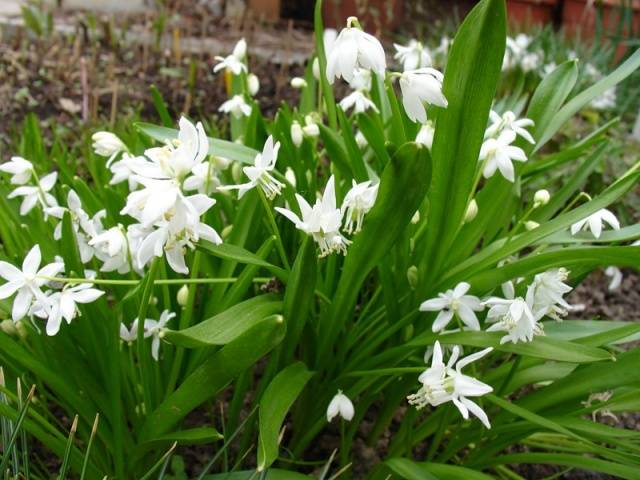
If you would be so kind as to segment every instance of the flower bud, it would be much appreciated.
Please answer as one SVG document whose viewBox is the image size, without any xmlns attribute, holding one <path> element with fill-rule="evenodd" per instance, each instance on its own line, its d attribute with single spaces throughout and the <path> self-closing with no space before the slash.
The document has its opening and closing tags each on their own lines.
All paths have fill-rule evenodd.
<svg viewBox="0 0 640 480">
<path fill-rule="evenodd" d="M 260 83 L 258 78 L 255 74 L 251 73 L 247 76 L 247 84 L 249 93 L 251 96 L 255 96 L 258 92 L 259 91 Z"/>
<path fill-rule="evenodd" d="M 534 221 L 526 221 L 524 225 L 526 230 L 529 231 L 534 230 L 532 229 L 538 228 L 540 224 Z"/>
<path fill-rule="evenodd" d="M 27 336 L 28 335 L 28 331 L 25 325 L 22 321 L 18 321 L 15 325 L 17 332 L 19 338 L 24 340 Z"/>
<path fill-rule="evenodd" d="M 464 223 L 468 223 L 474 220 L 477 215 L 478 211 L 478 206 L 476 201 L 474 197 L 469 204 L 465 213 L 464 219 Z"/>
<path fill-rule="evenodd" d="M 549 202 L 550 198 L 550 194 L 546 189 L 542 189 L 537 191 L 536 190 L 534 197 L 534 208 L 537 208 L 541 206 L 545 205 Z"/>
<path fill-rule="evenodd" d="M 213 163 L 213 167 L 218 170 L 224 170 L 228 167 L 231 162 L 228 158 L 215 156 L 211 156 L 211 162 Z"/>
<path fill-rule="evenodd" d="M 149 305 L 154 306 L 156 306 L 158 303 L 159 302 L 158 297 L 154 296 L 151 296 L 149 300 Z"/>
<path fill-rule="evenodd" d="M 115 134 L 105 131 L 100 131 L 93 134 L 92 137 L 93 142 L 92 147 L 97 155 L 105 157 L 109 157 L 121 152 L 127 151 L 127 147 Z"/>
<path fill-rule="evenodd" d="M 189 288 L 185 283 L 179 290 L 177 294 L 177 302 L 181 307 L 185 307 L 187 305 L 189 294 Z"/>
<path fill-rule="evenodd" d="M 418 209 L 414 214 L 411 219 L 411 223 L 415 225 L 415 224 L 419 223 L 421 216 L 420 218 L 420 213 Z"/>
<path fill-rule="evenodd" d="M 316 80 L 319 80 L 320 78 L 320 70 L 319 61 L 317 57 L 313 59 L 312 69 L 313 75 Z"/>
<path fill-rule="evenodd" d="M 287 167 L 285 173 L 285 178 L 295 189 L 296 185 L 296 177 L 294 171 L 290 168 L 292 167 Z"/>
<path fill-rule="evenodd" d="M 228 238 L 231 233 L 233 229 L 233 224 L 230 224 L 223 228 L 223 229 L 221 232 L 221 236 L 223 240 Z"/>
<path fill-rule="evenodd" d="M 310 123 L 301 128 L 306 136 L 314 138 L 319 136 L 320 133 L 318 125 L 314 123 Z"/>
<path fill-rule="evenodd" d="M 416 287 L 418 282 L 418 270 L 417 266 L 413 265 L 408 268 L 407 273 L 407 279 L 411 289 L 415 290 Z"/>
<path fill-rule="evenodd" d="M 304 133 L 302 128 L 298 121 L 294 121 L 291 126 L 291 135 L 292 141 L 296 147 L 298 147 L 302 144 L 303 140 Z"/>
<path fill-rule="evenodd" d="M 238 184 L 242 183 L 242 179 L 243 173 L 242 166 L 239 162 L 234 162 L 232 166 L 231 171 L 232 177 L 235 183 Z"/>
<path fill-rule="evenodd" d="M 247 50 L 247 44 L 245 39 L 241 38 L 236 44 L 234 48 L 232 53 L 234 57 L 235 57 L 239 60 L 241 60 L 246 56 Z"/>
<path fill-rule="evenodd" d="M 302 89 L 307 87 L 307 83 L 305 79 L 300 77 L 295 77 L 291 79 L 290 84 L 292 88 L 298 89 Z"/>
<path fill-rule="evenodd" d="M 5 333 L 10 336 L 16 336 L 18 333 L 18 329 L 17 331 L 16 325 L 13 321 L 9 319 L 4 319 L 0 324 L 0 330 L 1 330 Z"/>
</svg>

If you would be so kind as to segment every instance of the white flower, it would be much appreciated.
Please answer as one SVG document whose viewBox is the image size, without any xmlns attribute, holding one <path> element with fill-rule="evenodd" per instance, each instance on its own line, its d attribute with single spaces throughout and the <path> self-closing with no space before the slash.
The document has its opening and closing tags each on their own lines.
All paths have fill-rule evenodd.
<svg viewBox="0 0 640 480">
<path fill-rule="evenodd" d="M 344 228 L 350 234 L 360 232 L 364 216 L 371 210 L 375 203 L 378 191 L 379 184 L 371 185 L 371 181 L 366 181 L 358 184 L 353 179 L 352 187 L 347 193 L 342 203 L 341 212 L 345 217 Z"/>
<path fill-rule="evenodd" d="M 224 69 L 231 71 L 234 75 L 238 75 L 243 72 L 247 72 L 247 68 L 243 61 L 246 56 L 246 51 L 247 49 L 246 42 L 243 37 L 236 45 L 232 53 L 226 57 L 218 56 L 214 57 L 219 63 L 215 65 L 213 71 L 216 73 Z"/>
<path fill-rule="evenodd" d="M 563 268 L 549 270 L 542 273 L 536 274 L 532 282 L 528 288 L 527 295 L 532 311 L 536 317 L 541 318 L 546 315 L 558 320 L 572 309 L 572 306 L 564 300 L 563 295 L 571 291 L 573 288 L 563 282 L 569 277 L 569 271 Z"/>
<path fill-rule="evenodd" d="M 439 313 L 432 326 L 432 331 L 437 332 L 442 331 L 451 321 L 456 314 L 468 328 L 472 330 L 479 331 L 480 327 L 475 311 L 482 311 L 484 308 L 478 297 L 465 294 L 470 290 L 470 285 L 465 282 L 461 282 L 453 289 L 448 290 L 444 293 L 439 293 L 437 297 L 424 301 L 420 306 L 420 311 L 438 311 Z"/>
<path fill-rule="evenodd" d="M 595 109 L 600 110 L 610 110 L 615 108 L 617 103 L 617 97 L 616 90 L 615 86 L 604 91 L 602 94 L 595 98 L 590 102 L 590 106 Z"/>
<path fill-rule="evenodd" d="M 144 228 L 148 228 L 163 218 L 175 205 L 178 199 L 182 197 L 182 193 L 179 184 L 174 180 L 156 180 L 140 177 L 139 181 L 145 188 L 135 191 L 129 194 L 126 205 L 121 211 L 121 215 L 129 215 L 141 222 Z"/>
<path fill-rule="evenodd" d="M 145 338 L 152 337 L 151 353 L 154 360 L 158 361 L 159 357 L 159 351 L 161 335 L 168 321 L 175 317 L 175 313 L 164 310 L 161 314 L 160 318 L 157 321 L 152 319 L 146 319 L 144 323 L 145 334 Z"/>
<path fill-rule="evenodd" d="M 112 177 L 109 183 L 111 186 L 128 180 L 129 191 L 137 189 L 138 183 L 135 176 L 136 174 L 132 167 L 132 164 L 139 162 L 145 161 L 145 159 L 140 157 L 135 157 L 130 154 L 125 152 L 121 159 L 108 165 L 108 167 L 112 173 Z"/>
<path fill-rule="evenodd" d="M 49 193 L 55 185 L 57 178 L 57 172 L 52 172 L 41 179 L 37 181 L 38 185 L 34 186 L 20 186 L 13 190 L 8 196 L 8 198 L 23 197 L 20 209 L 20 215 L 27 215 L 39 202 L 43 208 L 45 208 L 57 206 L 57 200 Z"/>
<path fill-rule="evenodd" d="M 276 163 L 280 146 L 280 142 L 273 143 L 273 136 L 269 136 L 263 147 L 262 153 L 258 153 L 255 158 L 253 166 L 249 166 L 243 167 L 243 171 L 251 181 L 247 183 L 239 185 L 229 185 L 218 188 L 221 190 L 239 189 L 238 197 L 242 197 L 248 191 L 259 185 L 267 197 L 271 200 L 281 193 L 284 184 L 275 179 L 271 173 L 275 170 Z"/>
<path fill-rule="evenodd" d="M 327 69 L 326 73 L 329 83 L 333 83 L 336 77 L 341 77 L 348 82 L 352 80 L 357 67 L 372 70 L 378 75 L 383 76 L 386 69 L 386 61 L 384 49 L 378 40 L 373 36 L 351 25 L 358 22 L 355 17 L 350 17 L 347 21 L 347 27 L 340 32 L 331 50 L 327 55 Z"/>
<path fill-rule="evenodd" d="M 23 185 L 29 182 L 32 176 L 33 171 L 34 171 L 32 163 L 22 157 L 14 156 L 11 160 L 0 165 L 0 171 L 11 174 L 12 176 L 10 182 L 14 185 Z"/>
<path fill-rule="evenodd" d="M 245 98 L 241 95 L 234 95 L 232 98 L 226 101 L 220 106 L 218 110 L 225 113 L 231 113 L 234 117 L 239 118 L 243 116 L 250 116 L 252 110 L 250 105 L 246 103 Z"/>
<path fill-rule="evenodd" d="M 332 399 L 327 408 L 326 416 L 329 423 L 338 415 L 347 421 L 351 421 L 354 415 L 354 406 L 350 399 L 339 390 L 338 392 Z"/>
<path fill-rule="evenodd" d="M 459 346 L 454 346 L 451 356 L 446 365 L 443 361 L 443 352 L 440 344 L 437 340 L 434 346 L 431 366 L 420 375 L 419 380 L 422 386 L 416 393 L 407 397 L 408 402 L 420 409 L 428 405 L 438 406 L 451 400 L 465 419 L 469 419 L 469 412 L 478 418 L 487 428 L 491 428 L 487 415 L 477 404 L 467 398 L 481 396 L 494 391 L 492 387 L 474 378 L 460 372 L 465 366 L 483 357 L 492 351 L 491 347 L 475 353 L 463 358 L 458 361 L 459 353 Z"/>
<path fill-rule="evenodd" d="M 338 252 L 345 254 L 349 242 L 340 232 L 342 221 L 342 212 L 336 206 L 334 178 L 332 175 L 327 183 L 322 199 L 317 199 L 313 207 L 301 196 L 296 193 L 296 198 L 301 211 L 302 219 L 290 210 L 284 208 L 276 207 L 277 211 L 293 222 L 298 229 L 312 236 L 320 248 L 320 256 L 323 257 L 333 252 Z"/>
<path fill-rule="evenodd" d="M 555 69 L 556 71 L 557 66 L 555 62 L 551 62 L 549 63 L 544 65 L 543 67 L 543 71 L 545 75 L 550 75 Z"/>
<path fill-rule="evenodd" d="M 306 88 L 307 84 L 306 80 L 300 77 L 295 77 L 291 79 L 290 84 L 292 88 L 299 89 Z"/>
<path fill-rule="evenodd" d="M 352 79 L 349 83 L 350 87 L 355 90 L 367 91 L 367 92 L 371 90 L 371 81 L 372 83 L 371 75 L 371 71 L 366 69 L 358 68 L 354 71 L 354 75 Z"/>
<path fill-rule="evenodd" d="M 318 125 L 316 121 L 312 115 L 305 115 L 305 126 L 302 127 L 302 130 L 305 136 L 313 138 L 317 138 L 320 134 L 320 130 Z"/>
<path fill-rule="evenodd" d="M 121 226 L 115 226 L 95 236 L 89 240 L 88 244 L 95 248 L 95 255 L 103 262 L 104 262 L 100 270 L 104 272 L 117 271 L 122 274 L 130 272 L 130 263 L 129 242 L 127 237 Z"/>
<path fill-rule="evenodd" d="M 183 189 L 187 191 L 197 190 L 200 194 L 212 194 L 220 185 L 220 181 L 216 173 L 213 162 L 209 161 L 198 164 L 191 171 L 192 175 L 185 180 L 183 184 Z"/>
<path fill-rule="evenodd" d="M 378 108 L 376 106 L 363 92 L 359 90 L 355 90 L 350 94 L 346 97 L 341 100 L 339 104 L 343 111 L 347 112 L 349 109 L 354 108 L 354 112 L 356 114 L 365 112 L 368 108 L 378 112 Z"/>
<path fill-rule="evenodd" d="M 605 275 L 611 278 L 611 280 L 608 286 L 608 291 L 613 291 L 619 289 L 622 283 L 623 277 L 622 271 L 618 268 L 614 266 L 610 266 L 605 269 Z"/>
<path fill-rule="evenodd" d="M 512 131 L 508 130 L 503 132 L 496 138 L 490 138 L 484 141 L 480 151 L 479 160 L 485 162 L 483 170 L 483 177 L 490 178 L 498 169 L 507 181 L 515 182 L 515 172 L 512 160 L 523 162 L 528 161 L 523 149 L 510 145 L 516 139 L 516 134 Z"/>
<path fill-rule="evenodd" d="M 396 51 L 394 58 L 403 63 L 403 70 L 413 70 L 424 67 L 430 67 L 432 64 L 432 60 L 429 51 L 421 42 L 411 39 L 406 46 L 394 43 Z"/>
<path fill-rule="evenodd" d="M 505 299 L 492 297 L 483 303 L 490 307 L 487 317 L 487 321 L 493 323 L 487 330 L 488 332 L 499 331 L 507 332 L 507 334 L 500 339 L 501 344 L 508 342 L 516 343 L 521 342 L 531 342 L 534 336 L 543 334 L 542 324 L 538 323 L 539 318 L 535 316 L 532 310 L 532 300 L 529 294 L 527 300 L 520 297 L 513 299 Z"/>
<path fill-rule="evenodd" d="M 620 223 L 614 214 L 610 211 L 604 208 L 597 211 L 586 218 L 574 223 L 571 227 L 571 234 L 574 235 L 583 229 L 589 229 L 595 238 L 599 238 L 605 223 L 611 226 L 615 230 L 620 230 Z"/>
<path fill-rule="evenodd" d="M 493 110 L 490 113 L 490 119 L 492 123 L 485 132 L 485 138 L 494 137 L 504 131 L 513 131 L 515 134 L 520 136 L 533 145 L 536 142 L 526 128 L 534 125 L 533 121 L 527 118 L 517 119 L 515 114 L 509 110 L 501 116 Z"/>
<path fill-rule="evenodd" d="M 536 52 L 531 52 L 526 54 L 521 58 L 520 62 L 520 66 L 523 71 L 526 72 L 537 70 L 540 66 L 542 62 L 542 57 L 540 53 Z"/>
<path fill-rule="evenodd" d="M 69 286 L 58 292 L 53 293 L 47 297 L 50 313 L 42 315 L 40 312 L 35 315 L 48 317 L 46 328 L 47 335 L 52 336 L 57 335 L 63 318 L 69 324 L 79 314 L 77 304 L 85 304 L 93 302 L 105 293 L 105 292 L 92 288 L 92 284 L 88 283 L 84 283 L 74 286 Z"/>
<path fill-rule="evenodd" d="M 146 265 L 153 256 L 160 257 L 165 254 L 170 267 L 176 272 L 185 274 L 189 272 L 184 257 L 187 249 L 194 249 L 196 244 L 201 238 L 216 244 L 222 243 L 222 239 L 213 228 L 199 220 L 200 216 L 215 204 L 215 200 L 205 195 L 198 194 L 189 197 L 185 197 L 176 202 L 171 211 L 161 220 L 154 225 L 155 229 L 145 232 L 137 249 L 137 260 L 140 267 Z"/>
<path fill-rule="evenodd" d="M 120 323 L 119 335 L 122 341 L 127 343 L 131 343 L 136 340 L 137 336 L 137 321 L 136 319 L 129 330 L 124 323 Z"/>
<path fill-rule="evenodd" d="M 119 153 L 128 151 L 128 149 L 119 137 L 110 132 L 104 131 L 100 131 L 93 134 L 92 137 L 93 142 L 92 147 L 95 153 L 100 156 L 107 157 L 114 157 Z"/>
<path fill-rule="evenodd" d="M 447 108 L 448 102 L 442 92 L 442 88 L 443 76 L 441 72 L 432 68 L 427 67 L 405 72 L 401 74 L 399 82 L 402 95 L 403 105 L 408 117 L 414 122 L 418 122 L 422 124 L 426 123 L 427 119 L 427 115 L 424 103 L 432 104 L 443 108 Z"/>
<path fill-rule="evenodd" d="M 304 133 L 302 128 L 299 122 L 293 121 L 290 129 L 291 137 L 293 143 L 297 148 L 302 144 L 303 140 Z"/>
<path fill-rule="evenodd" d="M 427 120 L 427 122 L 422 125 L 416 137 L 415 142 L 426 147 L 431 151 L 435 130 L 431 121 Z"/>
<path fill-rule="evenodd" d="M 357 144 L 360 149 L 361 149 L 365 148 L 368 144 L 368 142 L 366 138 L 363 133 L 359 130 L 356 132 L 355 139 Z"/>
<path fill-rule="evenodd" d="M 323 42 L 325 50 L 325 54 L 327 57 L 332 50 L 335 44 L 336 39 L 338 34 L 336 30 L 332 28 L 326 28 L 323 32 Z"/>
<path fill-rule="evenodd" d="M 15 323 L 23 318 L 28 312 L 34 298 L 39 301 L 47 299 L 40 288 L 48 282 L 50 277 L 54 277 L 64 269 L 64 264 L 59 262 L 52 263 L 40 268 L 41 258 L 41 253 L 39 245 L 35 245 L 28 253 L 23 262 L 21 270 L 6 262 L 0 260 L 0 276 L 8 282 L 0 287 L 0 299 L 5 299 L 17 292 L 16 298 L 14 299 L 12 311 L 12 317 Z"/>
</svg>

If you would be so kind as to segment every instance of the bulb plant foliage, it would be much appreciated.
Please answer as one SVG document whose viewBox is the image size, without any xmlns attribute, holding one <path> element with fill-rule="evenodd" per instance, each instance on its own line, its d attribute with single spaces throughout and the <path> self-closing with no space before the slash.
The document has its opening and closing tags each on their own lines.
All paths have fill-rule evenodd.
<svg viewBox="0 0 640 480">
<path fill-rule="evenodd" d="M 437 70 L 431 63 L 442 51 L 429 52 L 419 41 L 397 46 L 395 62 L 354 17 L 337 33 L 323 30 L 318 1 L 315 22 L 316 49 L 303 77 L 291 80 L 301 95 L 298 106 L 283 104 L 273 118 L 265 118 L 255 97 L 260 81 L 250 73 L 249 46 L 242 40 L 228 57 L 218 57 L 214 69 L 226 82 L 229 98 L 219 109 L 229 120 L 229 138 L 207 136 L 210 125 L 183 117 L 157 125 L 139 123 L 123 128 L 121 135 L 96 131 L 82 161 L 86 175 L 76 175 L 77 162 L 61 144 L 46 152 L 32 121 L 17 155 L 2 164 L 0 289 L 3 434 L 6 442 L 2 465 L 15 475 L 28 467 L 29 442 L 40 441 L 78 478 L 162 478 L 175 448 L 204 443 L 215 447 L 201 476 L 237 469 L 243 479 L 268 470 L 269 478 L 304 478 L 314 457 L 310 448 L 321 435 L 340 435 L 340 449 L 331 469 L 348 468 L 362 421 L 371 423 L 366 439 L 372 446 L 385 433 L 391 439 L 370 478 L 518 478 L 513 465 L 539 463 L 587 469 L 625 478 L 638 478 L 640 445 L 638 433 L 598 423 L 602 416 L 637 409 L 640 401 L 640 349 L 627 344 L 640 336 L 639 325 L 603 320 L 574 320 L 566 296 L 592 269 L 640 266 L 640 224 L 625 225 L 615 216 L 615 203 L 639 182 L 638 164 L 601 191 L 582 192 L 586 177 L 607 152 L 606 127 L 557 151 L 544 146 L 573 115 L 633 72 L 640 64 L 640 51 L 584 91 L 576 91 L 577 65 L 573 59 L 548 70 L 526 101 L 510 106 L 495 97 L 503 64 L 510 65 L 521 42 L 507 41 L 504 0 L 483 0 L 469 13 L 452 42 L 445 44 L 446 64 Z M 555 168 L 576 165 L 559 189 L 543 189 Z M 331 88 L 335 82 L 349 82 L 353 92 L 337 103 Z M 26 404 L 11 386 L 35 384 Z M 76 416 L 71 435 L 65 419 Z"/>
</svg>

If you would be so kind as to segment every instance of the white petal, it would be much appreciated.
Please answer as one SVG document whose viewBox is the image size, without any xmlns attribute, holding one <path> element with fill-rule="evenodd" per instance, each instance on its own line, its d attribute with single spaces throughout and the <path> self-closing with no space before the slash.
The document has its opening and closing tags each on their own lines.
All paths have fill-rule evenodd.
<svg viewBox="0 0 640 480">
<path fill-rule="evenodd" d="M 438 332 L 444 329 L 450 322 L 454 314 L 452 310 L 444 310 L 439 313 L 434 322 L 432 326 L 432 332 Z"/>
</svg>

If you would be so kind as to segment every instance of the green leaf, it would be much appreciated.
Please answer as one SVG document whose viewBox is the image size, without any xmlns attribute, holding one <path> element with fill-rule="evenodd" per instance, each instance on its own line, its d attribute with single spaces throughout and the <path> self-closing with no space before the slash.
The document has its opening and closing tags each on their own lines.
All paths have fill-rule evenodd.
<svg viewBox="0 0 640 480">
<path fill-rule="evenodd" d="M 176 345 L 191 348 L 216 345 L 226 345 L 245 333 L 250 329 L 261 323 L 265 317 L 281 312 L 282 302 L 272 295 L 262 295 L 237 304 L 222 312 L 189 328 L 179 331 L 165 330 L 164 339 Z"/>
<path fill-rule="evenodd" d="M 469 346 L 481 348 L 492 347 L 496 350 L 520 355 L 573 363 L 583 363 L 603 361 L 612 359 L 611 354 L 605 350 L 593 347 L 560 340 L 546 336 L 536 336 L 532 342 L 515 344 L 511 343 L 500 344 L 500 340 L 504 335 L 499 332 L 480 332 L 467 331 L 447 334 L 440 334 L 432 332 L 426 332 L 409 342 L 408 346 L 431 346 L 437 340 L 444 344 Z"/>
<path fill-rule="evenodd" d="M 429 462 L 418 463 L 404 458 L 393 458 L 384 462 L 385 465 L 402 478 L 409 480 L 491 480 L 495 478 L 475 470 L 458 466 Z"/>
<path fill-rule="evenodd" d="M 574 87 L 578 77 L 578 71 L 577 60 L 570 60 L 563 63 L 559 66 L 550 74 L 543 78 L 532 97 L 527 112 L 527 117 L 535 122 L 531 132 L 534 139 L 542 138 L 544 131 L 553 117 L 562 106 Z"/>
<path fill-rule="evenodd" d="M 275 469 L 269 469 L 264 476 L 264 480 L 309 480 L 316 477 L 312 477 L 291 471 Z M 208 475 L 202 480 L 254 480 L 256 477 L 256 473 L 254 469 L 249 471 L 230 472 L 213 475 Z"/>
<path fill-rule="evenodd" d="M 268 317 L 210 356 L 190 375 L 183 382 L 159 407 L 148 416 L 140 432 L 141 441 L 149 441 L 169 431 L 183 418 L 196 407 L 214 396 L 239 374 L 256 363 L 263 356 L 274 348 L 284 337 L 285 329 L 283 320 L 281 316 L 276 315 Z"/>
<path fill-rule="evenodd" d="M 214 256 L 227 260 L 232 260 L 239 263 L 260 266 L 265 268 L 282 280 L 286 281 L 288 274 L 285 270 L 270 263 L 251 252 L 239 246 L 228 243 L 224 243 L 217 245 L 207 241 L 200 241 L 197 246 L 201 250 Z"/>
<path fill-rule="evenodd" d="M 258 460 L 257 467 L 258 471 L 262 471 L 269 467 L 278 457 L 280 431 L 285 417 L 291 406 L 313 374 L 306 367 L 302 362 L 296 362 L 283 370 L 272 380 L 262 396 L 259 406 L 259 427 Z"/>
<path fill-rule="evenodd" d="M 165 127 L 171 127 L 174 122 L 168 110 L 165 102 L 163 98 L 161 93 L 155 85 L 151 85 L 150 88 L 151 93 L 154 106 L 162 122 Z"/>
<path fill-rule="evenodd" d="M 361 182 L 369 180 L 369 176 L 359 147 L 356 142 L 354 134 L 352 129 L 353 125 L 351 121 L 347 119 L 342 109 L 338 106 L 336 109 L 342 136 L 348 155 L 349 164 L 355 180 Z"/>
<path fill-rule="evenodd" d="M 360 288 L 368 274 L 388 253 L 391 248 L 405 230 L 415 212 L 418 208 L 427 192 L 431 176 L 431 163 L 428 149 L 419 146 L 411 142 L 403 145 L 397 150 L 383 172 L 380 180 L 378 196 L 374 206 L 367 216 L 362 231 L 356 235 L 346 257 L 334 299 L 326 319 L 326 332 L 321 335 L 320 355 L 330 355 L 330 344 L 352 314 Z"/>
<path fill-rule="evenodd" d="M 79 251 L 75 232 L 72 223 L 70 211 L 65 211 L 63 215 L 62 224 L 62 233 L 60 242 L 62 255 L 65 262 L 65 268 L 68 273 L 75 272 L 77 275 L 84 276 L 84 270 Z"/>
<path fill-rule="evenodd" d="M 224 140 L 208 137 L 209 145 L 209 154 L 212 155 L 247 164 L 253 165 L 255 157 L 259 152 L 244 145 Z M 137 121 L 134 125 L 139 131 L 160 142 L 177 138 L 178 130 Z"/>
<path fill-rule="evenodd" d="M 506 16 L 504 0 L 483 0 L 471 11 L 462 24 L 453 42 L 444 77 L 443 92 L 448 101 L 448 108 L 438 111 L 432 152 L 433 164 L 433 177 L 429 196 L 430 204 L 426 244 L 418 265 L 423 278 L 419 289 L 422 290 L 436 278 L 446 259 L 449 250 L 461 225 L 474 185 L 480 148 L 483 140 L 489 112 L 496 90 L 504 55 L 506 32 Z"/>
<path fill-rule="evenodd" d="M 320 132 L 320 137 L 331 161 L 340 171 L 345 176 L 349 178 L 356 178 L 351 166 L 349 155 L 343 140 L 336 131 L 324 125 L 320 124 L 319 126 Z"/>
<path fill-rule="evenodd" d="M 551 118 L 536 146 L 536 150 L 546 143 L 571 117 L 587 104 L 610 88 L 621 82 L 635 71 L 640 65 L 640 48 L 614 71 L 610 74 L 595 84 L 574 97 Z"/>
</svg>

